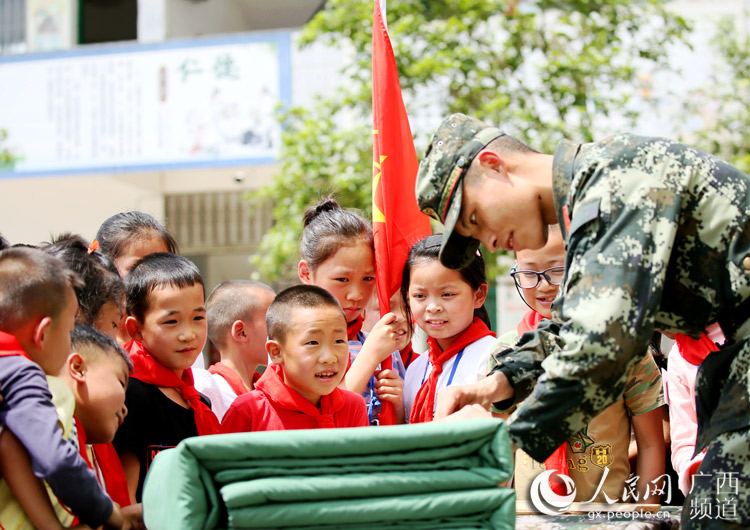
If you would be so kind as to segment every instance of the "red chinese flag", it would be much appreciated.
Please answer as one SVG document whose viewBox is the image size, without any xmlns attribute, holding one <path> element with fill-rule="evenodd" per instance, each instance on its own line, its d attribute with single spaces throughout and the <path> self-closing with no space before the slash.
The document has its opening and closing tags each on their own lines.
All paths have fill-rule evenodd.
<svg viewBox="0 0 750 530">
<path fill-rule="evenodd" d="M 429 218 L 418 209 L 415 194 L 415 182 L 418 169 L 418 163 L 408 119 L 403 103 L 395 60 L 385 21 L 385 0 L 375 0 L 373 20 L 372 58 L 373 154 L 373 220 L 377 290 L 381 316 L 390 311 L 390 298 L 400 287 L 402 271 L 412 244 L 431 233 Z M 395 424 L 395 415 L 389 403 L 384 403 L 379 419 L 381 424 Z M 391 368 L 391 358 L 383 362 L 383 368 Z"/>
</svg>

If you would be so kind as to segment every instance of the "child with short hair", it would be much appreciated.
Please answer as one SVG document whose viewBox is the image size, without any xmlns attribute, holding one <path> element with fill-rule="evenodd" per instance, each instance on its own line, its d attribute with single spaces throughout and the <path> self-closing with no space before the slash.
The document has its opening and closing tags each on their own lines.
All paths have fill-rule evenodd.
<svg viewBox="0 0 750 530">
<path fill-rule="evenodd" d="M 256 371 L 259 365 L 268 365 L 265 344 L 267 335 L 265 315 L 275 296 L 273 289 L 263 283 L 246 280 L 231 280 L 223 282 L 216 287 L 209 296 L 206 303 L 208 334 L 209 341 L 217 348 L 220 354 L 220 361 L 212 365 L 206 370 L 193 368 L 193 375 L 196 389 L 210 399 L 212 409 L 220 422 L 233 401 L 239 396 L 253 390 L 255 382 L 260 375 Z"/>
<path fill-rule="evenodd" d="M 599 502 L 621 500 L 630 472 L 628 453 L 632 423 L 638 449 L 636 471 L 640 503 L 659 503 L 659 495 L 652 486 L 649 497 L 645 497 L 646 485 L 664 474 L 665 462 L 661 407 L 664 403 L 660 372 L 649 352 L 629 370 L 624 392 L 620 399 L 591 420 L 585 429 L 575 434 L 557 451 L 564 451 L 567 470 L 576 487 L 576 502 L 590 501 L 596 492 L 605 469 L 609 470 L 605 481 L 595 500 Z M 498 342 L 512 346 L 523 333 L 535 329 L 543 319 L 552 319 L 552 306 L 564 277 L 565 263 L 565 252 L 560 225 L 551 225 L 546 246 L 536 250 L 520 250 L 516 252 L 517 263 L 511 274 L 521 297 L 530 309 L 518 326 L 517 331 L 508 333 L 499 338 Z M 528 499 L 530 482 L 546 468 L 519 449 L 516 458 L 515 488 L 519 499 Z"/>
<path fill-rule="evenodd" d="M 191 366 L 205 344 L 207 330 L 203 280 L 197 267 L 187 259 L 170 253 L 155 253 L 142 258 L 126 276 L 127 310 L 126 327 L 133 340 L 125 346 L 135 366 L 127 388 L 126 403 L 129 413 L 115 437 L 114 444 L 120 456 L 133 502 L 140 502 L 143 484 L 149 464 L 157 453 L 163 449 L 176 446 L 181 440 L 193 436 L 218 433 L 219 424 L 209 405 L 194 387 Z"/>
<path fill-rule="evenodd" d="M 77 273 L 83 281 L 84 285 L 75 289 L 79 307 L 76 317 L 77 322 L 95 327 L 113 338 L 117 338 L 117 332 L 124 308 L 125 289 L 124 284 L 112 262 L 103 254 L 97 250 L 94 243 L 89 244 L 82 236 L 70 233 L 64 233 L 55 238 L 43 248 L 48 253 L 62 259 L 71 270 Z"/>
<path fill-rule="evenodd" d="M 227 412 L 222 423 L 222 432 L 230 432 L 367 426 L 368 421 L 364 400 L 360 395 L 337 387 L 346 372 L 349 355 L 347 339 L 347 324 L 344 312 L 335 297 L 327 291 L 316 286 L 300 285 L 283 290 L 271 304 L 266 315 L 268 334 L 266 349 L 273 363 L 258 381 L 255 390 L 237 398 Z"/>
<path fill-rule="evenodd" d="M 160 252 L 167 252 L 175 254 L 179 252 L 176 240 L 162 224 L 152 216 L 146 213 L 134 210 L 113 215 L 104 221 L 97 232 L 95 239 L 99 244 L 102 252 L 107 255 L 119 272 L 120 276 L 124 278 L 137 261 L 149 254 Z"/>
<path fill-rule="evenodd" d="M 125 403 L 125 392 L 133 365 L 127 354 L 114 339 L 96 328 L 78 323 L 71 334 L 72 352 L 68 357 L 59 377 L 71 390 L 75 399 L 75 420 L 81 453 L 91 468 L 95 470 L 97 477 L 110 496 L 124 508 L 131 504 L 125 476 L 118 457 L 111 444 L 119 427 L 127 415 Z M 135 510 L 140 511 L 140 505 Z M 124 513 L 129 509 L 123 508 Z"/>
<path fill-rule="evenodd" d="M 327 198 L 306 210 L 303 219 L 304 226 L 300 248 L 301 259 L 298 265 L 298 276 L 303 284 L 321 286 L 334 295 L 343 309 L 346 316 L 351 365 L 342 382 L 342 387 L 363 395 L 368 406 L 368 414 L 371 424 L 378 424 L 381 399 L 392 403 L 397 412 L 397 420 L 403 420 L 403 379 L 405 371 L 399 351 L 409 341 L 404 318 L 392 312 L 384 315 L 368 334 L 362 333 L 363 312 L 375 290 L 375 265 L 372 227 L 368 221 L 354 212 L 343 210 L 333 198 Z M 391 355 L 393 370 L 379 370 L 379 364 Z"/>
<path fill-rule="evenodd" d="M 67 438 L 77 448 L 89 467 L 94 471 L 101 486 L 114 498 L 113 491 L 119 479 L 124 488 L 125 506 L 129 504 L 127 489 L 117 455 L 112 459 L 103 459 L 90 443 L 103 444 L 111 442 L 119 425 L 127 412 L 125 405 L 125 388 L 132 365 L 127 355 L 113 339 L 93 327 L 77 324 L 71 335 L 72 352 L 68 357 L 58 377 L 47 377 L 64 434 L 71 433 Z M 2 515 L 10 515 L 14 509 L 18 515 L 12 527 L 18 530 L 29 527 L 58 528 L 61 522 L 67 525 L 75 522 L 74 517 L 54 496 L 46 499 L 46 492 L 42 491 L 29 513 L 34 515 L 36 520 L 28 520 L 19 510 L 19 506 L 5 503 L 2 509 Z M 4 461 L 2 465 L 5 476 L 14 477 L 19 473 L 32 474 L 22 455 L 20 459 Z M 127 516 L 129 523 L 142 522 L 142 511 L 139 505 L 122 509 L 123 514 Z M 3 517 L 3 528 L 8 528 L 8 520 Z M 42 525 L 39 520 L 40 516 L 47 518 Z M 21 496 L 18 503 L 23 503 L 25 499 Z M 114 476 L 112 464 L 116 467 Z M 3 450 L 9 449 L 4 443 Z M 33 484 L 26 487 L 36 488 Z"/>
<path fill-rule="evenodd" d="M 28 452 L 34 473 L 48 483 L 59 498 L 85 523 L 95 527 L 105 524 L 120 527 L 123 521 L 121 511 L 100 488 L 95 478 L 75 449 L 63 436 L 45 374 L 57 374 L 70 351 L 70 332 L 73 328 L 78 307 L 74 290 L 80 283 L 75 274 L 68 270 L 62 261 L 37 249 L 27 248 L 11 248 L 0 252 L 0 385 L 3 395 L 0 411 L 3 418 L 3 427 L 15 435 Z"/>
<path fill-rule="evenodd" d="M 470 264 L 460 269 L 449 269 L 440 263 L 439 256 L 442 234 L 425 237 L 413 245 L 409 253 L 403 272 L 401 292 L 407 307 L 408 322 L 413 321 L 428 334 L 428 352 L 414 360 L 407 371 L 404 387 L 404 401 L 409 423 L 429 422 L 433 420 L 438 391 L 449 386 L 473 383 L 483 374 L 495 335 L 491 330 L 489 316 L 484 305 L 488 289 L 484 261 L 479 253 Z"/>
</svg>

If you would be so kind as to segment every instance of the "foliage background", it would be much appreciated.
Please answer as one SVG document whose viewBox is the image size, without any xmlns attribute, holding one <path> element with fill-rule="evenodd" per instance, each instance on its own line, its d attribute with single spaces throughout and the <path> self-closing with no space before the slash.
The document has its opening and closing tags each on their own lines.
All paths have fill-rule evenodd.
<svg viewBox="0 0 750 530">
<path fill-rule="evenodd" d="M 420 156 L 441 116 L 460 111 L 497 125 L 540 151 L 551 152 L 562 137 L 586 142 L 633 126 L 641 113 L 659 103 L 648 98 L 637 75 L 638 69 L 669 70 L 667 49 L 673 44 L 687 45 L 688 25 L 684 19 L 668 11 L 663 0 L 389 0 L 387 18 L 405 101 Z M 282 138 L 281 169 L 273 184 L 252 195 L 252 200 L 272 200 L 274 204 L 274 227 L 265 235 L 258 253 L 252 259 L 264 279 L 278 281 L 295 277 L 303 210 L 331 192 L 344 207 L 359 209 L 369 219 L 370 215 L 372 166 L 371 143 L 371 41 L 373 1 L 369 0 L 328 0 L 325 6 L 304 28 L 300 46 L 320 42 L 345 49 L 350 60 L 342 66 L 347 83 L 334 93 L 319 97 L 313 106 L 288 108 L 279 113 L 284 129 Z M 498 273 L 497 256 L 489 260 L 491 275 Z M 422 131 L 417 124 L 430 122 Z"/>
</svg>

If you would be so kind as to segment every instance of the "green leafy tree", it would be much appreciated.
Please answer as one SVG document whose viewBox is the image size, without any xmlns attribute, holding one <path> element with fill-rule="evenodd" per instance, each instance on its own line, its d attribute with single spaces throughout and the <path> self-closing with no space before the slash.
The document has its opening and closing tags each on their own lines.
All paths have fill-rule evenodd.
<svg viewBox="0 0 750 530">
<path fill-rule="evenodd" d="M 7 130 L 0 128 L 0 170 L 6 167 L 10 167 L 15 160 L 15 158 L 9 150 L 2 146 L 8 137 Z"/>
<path fill-rule="evenodd" d="M 635 122 L 642 105 L 636 72 L 639 66 L 667 69 L 666 45 L 681 39 L 688 28 L 685 20 L 665 10 L 663 0 L 567 0 L 390 0 L 387 17 L 407 110 L 412 120 L 418 152 L 422 152 L 441 116 L 453 112 L 464 112 L 496 124 L 540 150 L 551 150 L 562 137 L 586 141 L 608 132 L 611 122 L 626 127 Z M 327 0 L 325 7 L 303 28 L 302 47 L 316 41 L 352 50 L 351 61 L 342 68 L 348 82 L 335 93 L 318 99 L 312 108 L 290 108 L 280 114 L 284 129 L 281 153 L 281 171 L 271 186 L 260 191 L 255 199 L 273 199 L 275 224 L 264 238 L 254 260 L 262 276 L 273 281 L 293 274 L 303 210 L 328 192 L 334 192 L 342 206 L 357 208 L 369 216 L 372 169 L 371 146 L 371 62 L 372 0 Z M 421 130 L 413 124 L 421 118 L 430 125 Z"/>
<path fill-rule="evenodd" d="M 715 47 L 721 60 L 720 65 L 712 74 L 712 83 L 693 92 L 689 100 L 689 109 L 688 116 L 701 116 L 700 127 L 696 130 L 683 134 L 685 140 L 727 161 L 746 173 L 750 173 L 750 91 L 750 11 L 745 11 L 743 17 L 725 16 L 719 19 L 713 41 Z"/>
</svg>

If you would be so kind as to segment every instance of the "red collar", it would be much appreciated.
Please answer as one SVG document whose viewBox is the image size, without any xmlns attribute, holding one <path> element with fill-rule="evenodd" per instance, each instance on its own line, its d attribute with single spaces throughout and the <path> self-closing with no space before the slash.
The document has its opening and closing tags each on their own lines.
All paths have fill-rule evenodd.
<svg viewBox="0 0 750 530">
<path fill-rule="evenodd" d="M 237 396 L 244 394 L 250 391 L 246 386 L 238 373 L 234 370 L 222 362 L 219 361 L 208 368 L 209 373 L 219 375 L 224 378 L 227 383 Z M 255 374 L 253 374 L 253 380 L 255 383 L 256 379 Z"/>
<path fill-rule="evenodd" d="M 342 409 L 345 403 L 345 399 L 342 390 L 336 387 L 331 394 L 321 396 L 320 407 L 316 407 L 295 390 L 288 386 L 283 380 L 283 369 L 281 365 L 271 364 L 256 383 L 256 389 L 262 392 L 275 405 L 283 409 L 295 412 L 299 412 L 316 419 L 319 427 L 324 428 L 335 427 L 334 414 Z"/>
<path fill-rule="evenodd" d="M 524 316 L 522 320 L 517 327 L 517 332 L 519 336 L 524 334 L 525 332 L 537 329 L 538 325 L 545 317 L 541 314 L 534 310 L 529 310 Z"/>
<path fill-rule="evenodd" d="M 17 338 L 13 335 L 0 331 L 0 356 L 21 356 L 30 360 L 29 356 L 23 349 Z"/>
</svg>

